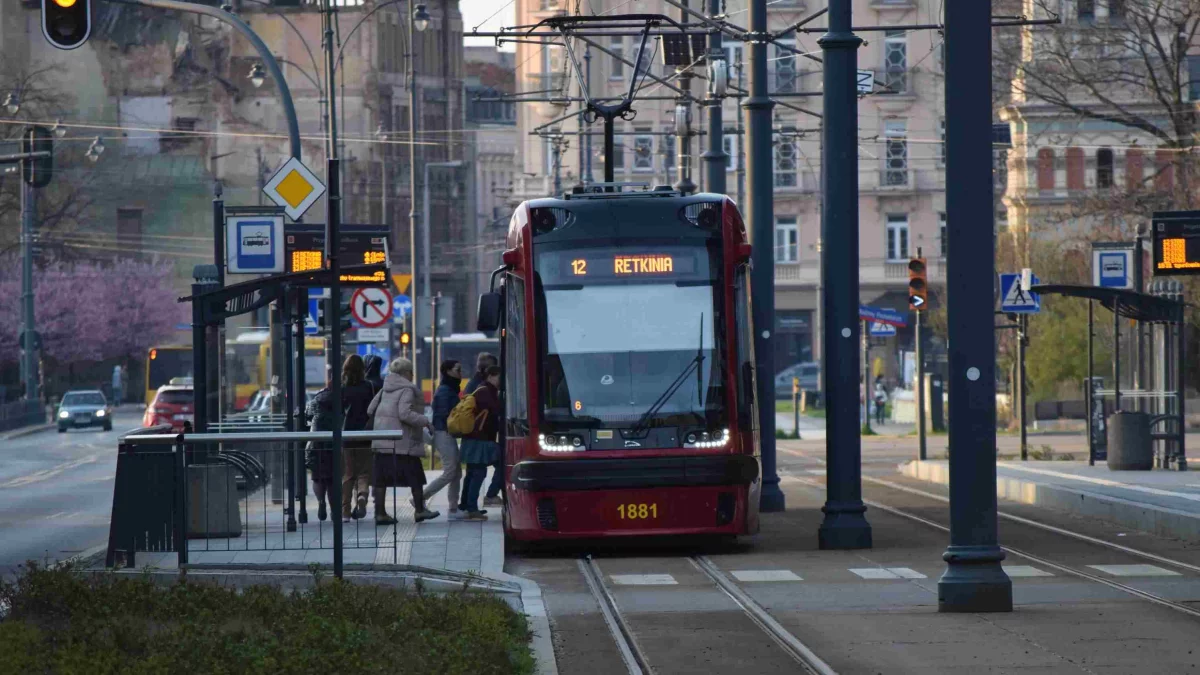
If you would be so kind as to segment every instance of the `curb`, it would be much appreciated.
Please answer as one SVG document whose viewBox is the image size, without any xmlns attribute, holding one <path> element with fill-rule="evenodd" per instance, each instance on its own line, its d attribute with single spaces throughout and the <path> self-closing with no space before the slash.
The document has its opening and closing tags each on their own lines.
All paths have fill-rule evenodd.
<svg viewBox="0 0 1200 675">
<path fill-rule="evenodd" d="M 56 423 L 52 422 L 46 424 L 27 427 L 9 432 L 0 437 L 0 441 L 7 441 L 50 430 L 55 428 Z"/>
<path fill-rule="evenodd" d="M 1084 517 L 1100 519 L 1161 536 L 1200 542 L 1200 517 L 1193 513 L 1129 500 L 1080 489 L 1071 489 L 1039 483 L 1028 480 L 997 475 L 996 494 L 1001 499 L 1012 502 L 1055 509 Z M 949 483 L 948 464 L 916 460 L 899 465 L 899 472 L 908 477 L 945 486 Z"/>
<path fill-rule="evenodd" d="M 540 586 L 535 581 L 503 573 L 488 575 L 495 579 L 519 585 L 522 610 L 528 620 L 531 633 L 530 646 L 536 661 L 538 675 L 559 675 L 548 616 Z"/>
</svg>

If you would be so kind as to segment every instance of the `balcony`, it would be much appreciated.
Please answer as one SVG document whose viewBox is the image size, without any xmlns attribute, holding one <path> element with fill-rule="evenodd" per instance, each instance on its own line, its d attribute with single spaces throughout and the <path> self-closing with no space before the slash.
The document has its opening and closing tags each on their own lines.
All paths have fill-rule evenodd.
<svg viewBox="0 0 1200 675">
<path fill-rule="evenodd" d="M 871 173 L 860 173 L 860 193 L 880 195 L 901 195 L 928 192 L 944 191 L 946 182 L 944 169 L 927 169 L 919 170 L 911 168 L 895 169 L 884 168 Z"/>
</svg>

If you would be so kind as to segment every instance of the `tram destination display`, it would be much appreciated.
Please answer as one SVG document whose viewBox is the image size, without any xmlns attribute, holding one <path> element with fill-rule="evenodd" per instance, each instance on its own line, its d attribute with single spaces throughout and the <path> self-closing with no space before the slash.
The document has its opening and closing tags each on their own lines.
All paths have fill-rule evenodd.
<svg viewBox="0 0 1200 675">
<path fill-rule="evenodd" d="M 362 225 L 343 225 L 339 239 L 339 261 L 343 266 L 369 264 L 388 263 L 389 257 L 386 228 L 382 226 Z M 325 239 L 324 226 L 288 225 L 285 238 L 288 272 L 300 272 L 321 268 L 323 260 Z M 379 272 L 373 275 L 340 275 L 341 282 L 353 285 L 375 285 L 387 283 L 387 273 Z"/>
<path fill-rule="evenodd" d="M 1152 220 L 1152 241 L 1153 271 L 1156 276 L 1187 275 L 1200 275 L 1200 211 L 1154 213 Z"/>
</svg>

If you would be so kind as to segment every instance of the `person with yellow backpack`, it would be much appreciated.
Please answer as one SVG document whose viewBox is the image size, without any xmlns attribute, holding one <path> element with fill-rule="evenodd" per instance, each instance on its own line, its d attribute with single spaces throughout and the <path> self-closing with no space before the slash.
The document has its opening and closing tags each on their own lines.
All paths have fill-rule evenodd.
<svg viewBox="0 0 1200 675">
<path fill-rule="evenodd" d="M 498 463 L 501 454 L 498 440 L 499 422 L 502 412 L 499 392 L 500 366 L 490 366 L 487 370 L 485 379 L 478 389 L 464 397 L 450 414 L 447 420 L 448 432 L 462 435 L 461 459 L 467 466 L 458 507 L 467 520 L 487 520 L 486 511 L 479 509 L 478 498 L 489 466 Z"/>
</svg>

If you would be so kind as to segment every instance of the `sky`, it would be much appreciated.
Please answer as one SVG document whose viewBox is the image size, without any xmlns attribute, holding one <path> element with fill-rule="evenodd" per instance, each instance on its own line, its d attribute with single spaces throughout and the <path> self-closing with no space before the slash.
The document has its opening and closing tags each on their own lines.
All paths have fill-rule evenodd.
<svg viewBox="0 0 1200 675">
<path fill-rule="evenodd" d="M 463 16 L 465 39 L 466 45 L 494 45 L 494 40 L 487 38 L 473 38 L 469 37 L 470 32 L 478 25 L 480 31 L 495 31 L 505 26 L 509 26 L 515 24 L 515 3 L 507 0 L 460 0 L 460 9 Z M 503 47 L 507 51 L 513 50 L 516 46 L 508 44 Z"/>
</svg>

